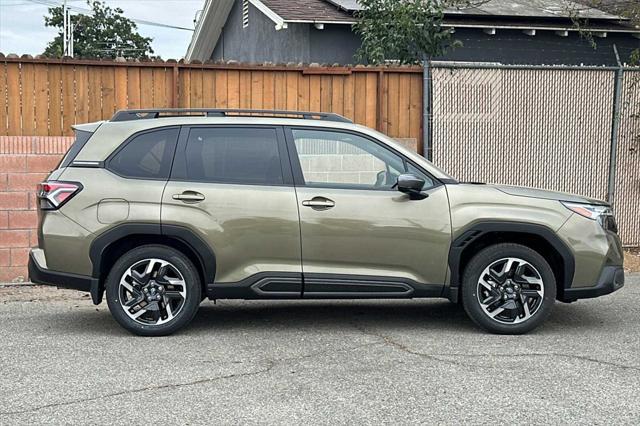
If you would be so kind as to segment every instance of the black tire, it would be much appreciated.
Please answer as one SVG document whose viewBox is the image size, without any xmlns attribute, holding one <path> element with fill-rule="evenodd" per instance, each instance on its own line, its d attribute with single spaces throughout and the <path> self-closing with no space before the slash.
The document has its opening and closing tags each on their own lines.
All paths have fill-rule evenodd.
<svg viewBox="0 0 640 426">
<path fill-rule="evenodd" d="M 172 248 L 161 245 L 146 245 L 135 248 L 121 256 L 116 262 L 112 268 L 105 283 L 107 303 L 110 311 L 115 320 L 123 327 L 132 333 L 143 336 L 162 336 L 171 334 L 189 324 L 197 312 L 201 299 L 202 290 L 200 277 L 192 262 L 180 252 Z M 125 311 L 120 302 L 120 279 L 128 268 L 146 259 L 160 259 L 170 263 L 178 270 L 185 282 L 186 294 L 183 305 L 177 314 L 168 322 L 161 324 L 143 324 L 131 318 Z"/>
<path fill-rule="evenodd" d="M 547 261 L 537 252 L 523 245 L 507 243 L 487 247 L 475 255 L 466 266 L 463 276 L 462 289 L 462 301 L 464 308 L 468 315 L 475 324 L 492 333 L 513 335 L 526 333 L 537 327 L 547 319 L 551 312 L 556 296 L 556 282 L 554 274 Z M 483 308 L 478 296 L 479 277 L 488 266 L 504 258 L 518 258 L 527 262 L 537 270 L 543 282 L 544 294 L 541 298 L 537 310 L 533 311 L 531 317 L 517 324 L 508 324 L 490 317 Z"/>
</svg>

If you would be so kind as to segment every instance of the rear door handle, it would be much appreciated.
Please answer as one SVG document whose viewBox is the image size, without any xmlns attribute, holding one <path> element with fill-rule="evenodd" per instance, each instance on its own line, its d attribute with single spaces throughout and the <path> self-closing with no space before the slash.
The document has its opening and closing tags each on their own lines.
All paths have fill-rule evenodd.
<svg viewBox="0 0 640 426">
<path fill-rule="evenodd" d="M 171 197 L 175 200 L 179 200 L 182 201 L 186 203 L 194 203 L 199 202 L 205 200 L 205 196 L 202 194 L 198 192 L 194 191 L 185 191 L 180 194 L 175 194 Z"/>
<path fill-rule="evenodd" d="M 316 210 L 326 210 L 331 208 L 335 206 L 335 202 L 334 201 L 324 197 L 314 197 L 310 200 L 304 200 L 302 203 L 303 206 L 310 207 Z"/>
</svg>

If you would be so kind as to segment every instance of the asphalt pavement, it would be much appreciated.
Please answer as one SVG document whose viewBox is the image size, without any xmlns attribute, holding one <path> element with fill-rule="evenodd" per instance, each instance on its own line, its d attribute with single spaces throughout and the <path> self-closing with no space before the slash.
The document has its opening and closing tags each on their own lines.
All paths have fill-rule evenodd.
<svg viewBox="0 0 640 426">
<path fill-rule="evenodd" d="M 500 336 L 487 334 L 475 327 L 460 307 L 443 300 L 379 301 L 240 301 L 204 302 L 192 325 L 176 335 L 159 338 L 141 338 L 129 334 L 112 319 L 105 304 L 95 307 L 86 296 L 76 292 L 40 287 L 0 287 L 0 424 L 141 424 L 341 424 L 420 423 L 471 424 L 490 423 L 565 424 L 640 424 L 640 274 L 628 275 L 626 287 L 611 296 L 569 304 L 557 303 L 550 319 L 535 332 L 522 336 Z"/>
</svg>

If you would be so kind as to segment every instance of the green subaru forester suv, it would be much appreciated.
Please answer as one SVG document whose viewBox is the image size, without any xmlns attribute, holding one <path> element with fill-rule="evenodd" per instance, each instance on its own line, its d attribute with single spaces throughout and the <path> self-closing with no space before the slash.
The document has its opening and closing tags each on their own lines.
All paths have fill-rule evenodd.
<svg viewBox="0 0 640 426">
<path fill-rule="evenodd" d="M 602 201 L 563 193 L 517 187 L 458 182 L 420 156 L 382 134 L 334 114 L 287 111 L 185 109 L 118 111 L 110 121 L 75 126 L 76 140 L 59 165 L 39 187 L 38 247 L 30 250 L 29 271 L 32 282 L 90 292 L 94 304 L 100 304 L 105 292 L 111 314 L 125 329 L 140 335 L 167 335 L 190 323 L 203 299 L 332 299 L 441 297 L 462 305 L 473 322 L 493 333 L 518 334 L 530 331 L 548 318 L 555 300 L 566 302 L 608 294 L 624 286 L 623 255 L 611 207 Z"/>
</svg>

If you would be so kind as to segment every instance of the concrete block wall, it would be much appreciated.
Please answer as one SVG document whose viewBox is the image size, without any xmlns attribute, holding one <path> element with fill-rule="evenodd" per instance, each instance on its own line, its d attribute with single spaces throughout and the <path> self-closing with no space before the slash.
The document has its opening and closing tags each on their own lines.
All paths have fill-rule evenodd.
<svg viewBox="0 0 640 426">
<path fill-rule="evenodd" d="M 298 142 L 297 146 L 303 172 L 307 180 L 313 182 L 326 182 L 364 184 L 371 185 L 375 183 L 379 172 L 385 170 L 385 163 L 372 155 L 357 147 L 352 145 L 331 140 L 317 139 L 305 139 L 303 143 Z M 417 141 L 413 139 L 396 139 L 397 142 L 414 151 L 417 149 Z"/>
<path fill-rule="evenodd" d="M 301 166 L 305 175 L 306 181 L 317 182 L 352 183 L 359 184 L 375 184 L 378 172 L 385 170 L 385 166 L 383 162 L 376 159 L 372 155 L 350 154 L 330 154 L 328 155 L 300 155 Z"/>
<path fill-rule="evenodd" d="M 27 265 L 29 248 L 37 245 L 37 236 L 36 185 L 47 177 L 49 172 L 54 169 L 72 142 L 73 137 L 46 137 L 0 136 L 0 283 L 11 282 L 22 282 L 28 280 Z"/>
</svg>

